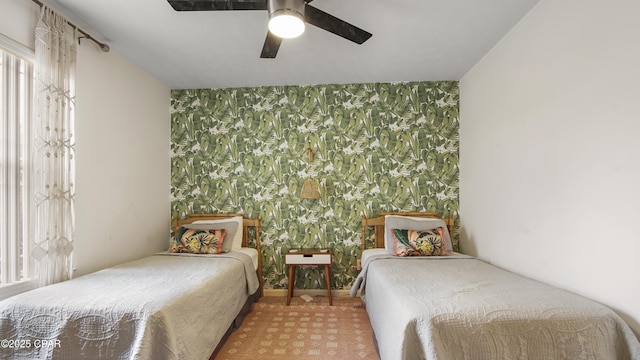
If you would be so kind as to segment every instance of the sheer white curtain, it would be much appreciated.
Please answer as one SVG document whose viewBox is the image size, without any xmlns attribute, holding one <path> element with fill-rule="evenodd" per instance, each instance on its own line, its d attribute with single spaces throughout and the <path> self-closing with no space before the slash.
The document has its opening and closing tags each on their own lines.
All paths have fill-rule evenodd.
<svg viewBox="0 0 640 360">
<path fill-rule="evenodd" d="M 30 220 L 31 257 L 34 273 L 40 286 L 69 279 L 72 275 L 72 255 L 74 232 L 75 156 L 74 121 L 76 45 L 75 28 L 69 25 L 67 20 L 46 6 L 43 5 L 35 32 L 36 37 L 35 44 L 36 65 L 34 111 L 31 133 L 32 137 L 32 172 L 31 193 L 33 197 Z"/>
</svg>

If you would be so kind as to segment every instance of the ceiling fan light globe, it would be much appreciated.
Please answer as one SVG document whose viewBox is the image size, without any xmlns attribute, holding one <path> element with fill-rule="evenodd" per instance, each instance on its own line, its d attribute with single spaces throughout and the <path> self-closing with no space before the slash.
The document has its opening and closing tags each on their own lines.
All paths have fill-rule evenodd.
<svg viewBox="0 0 640 360">
<path fill-rule="evenodd" d="M 285 39 L 298 37 L 305 31 L 305 25 L 304 20 L 300 14 L 295 11 L 287 9 L 279 10 L 271 14 L 268 27 L 270 32 L 279 37 Z"/>
</svg>

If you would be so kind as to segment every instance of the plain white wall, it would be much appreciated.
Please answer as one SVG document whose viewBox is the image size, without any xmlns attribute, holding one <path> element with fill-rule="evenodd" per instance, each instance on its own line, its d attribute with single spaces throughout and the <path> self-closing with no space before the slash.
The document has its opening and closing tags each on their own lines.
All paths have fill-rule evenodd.
<svg viewBox="0 0 640 360">
<path fill-rule="evenodd" d="M 640 218 L 640 85 L 640 2 L 632 0 L 541 0 L 492 50 L 461 79 L 460 182 L 461 250 L 496 265 L 586 296 L 611 307 L 627 321 L 636 333 L 640 333 L 640 235 L 637 222 Z"/>
<path fill-rule="evenodd" d="M 33 50 L 35 41 L 34 34 L 34 29 L 38 19 L 38 11 L 39 7 L 31 1 L 13 0 L 0 0 L 0 33 L 24 45 Z"/>
<path fill-rule="evenodd" d="M 142 257 L 168 248 L 170 223 L 170 90 L 115 52 L 103 53 L 93 42 L 83 42 L 78 53 L 76 93 L 77 143 L 76 235 L 74 265 L 79 275 L 122 262 Z"/>
<path fill-rule="evenodd" d="M 74 246 L 74 260 L 75 276 L 148 255 L 167 248 L 170 224 L 170 90 L 114 51 L 105 54 L 92 42 L 83 40 L 78 52 L 76 90 L 76 230 Z M 0 32 L 33 49 L 34 29 L 39 9 L 33 2 L 22 0 L 1 0 L 0 5 Z"/>
</svg>

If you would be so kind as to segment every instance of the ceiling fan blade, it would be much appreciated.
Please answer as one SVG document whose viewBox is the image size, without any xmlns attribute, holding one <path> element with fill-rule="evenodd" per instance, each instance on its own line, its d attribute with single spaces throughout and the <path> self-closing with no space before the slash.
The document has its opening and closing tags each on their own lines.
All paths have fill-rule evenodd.
<svg viewBox="0 0 640 360">
<path fill-rule="evenodd" d="M 261 58 L 275 58 L 281 44 L 282 38 L 274 35 L 268 30 L 267 34 L 260 57 Z"/>
<path fill-rule="evenodd" d="M 306 22 L 354 42 L 358 44 L 362 44 L 372 36 L 372 34 L 366 31 L 348 23 L 331 15 L 305 3 L 305 20 Z"/>
<path fill-rule="evenodd" d="M 267 0 L 167 0 L 170 5 L 177 11 L 207 11 L 230 10 L 267 10 Z"/>
</svg>

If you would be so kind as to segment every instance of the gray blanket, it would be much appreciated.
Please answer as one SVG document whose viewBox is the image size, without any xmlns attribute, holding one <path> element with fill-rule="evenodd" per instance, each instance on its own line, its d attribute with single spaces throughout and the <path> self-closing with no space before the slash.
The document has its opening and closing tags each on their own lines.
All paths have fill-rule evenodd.
<svg viewBox="0 0 640 360">
<path fill-rule="evenodd" d="M 0 346 L 0 358 L 7 359 L 207 359 L 242 307 L 249 295 L 258 290 L 259 284 L 250 256 L 240 253 L 230 253 L 222 255 L 172 256 L 155 255 L 18 295 L 0 302 L 0 339 L 9 339 L 8 346 Z"/>
<path fill-rule="evenodd" d="M 446 260 L 425 257 L 406 259 L 378 256 L 369 260 L 351 291 L 354 296 L 358 290 L 363 294 L 382 360 L 418 359 L 441 360 L 488 359 L 640 359 L 640 344 L 626 323 L 609 308 L 580 296 L 500 269 L 473 258 L 453 258 Z"/>
</svg>

